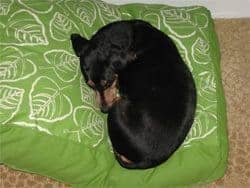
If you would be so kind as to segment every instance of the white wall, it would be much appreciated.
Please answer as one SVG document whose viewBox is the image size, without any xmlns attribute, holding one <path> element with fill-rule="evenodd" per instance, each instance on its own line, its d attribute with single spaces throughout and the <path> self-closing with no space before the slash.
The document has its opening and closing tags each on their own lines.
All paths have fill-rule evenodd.
<svg viewBox="0 0 250 188">
<path fill-rule="evenodd" d="M 103 0 L 110 3 L 118 4 L 135 3 L 155 3 L 166 4 L 176 6 L 181 6 L 198 5 L 202 5 L 208 8 L 212 13 L 213 17 L 218 18 L 233 18 L 246 17 L 250 17 L 250 0 Z"/>
</svg>

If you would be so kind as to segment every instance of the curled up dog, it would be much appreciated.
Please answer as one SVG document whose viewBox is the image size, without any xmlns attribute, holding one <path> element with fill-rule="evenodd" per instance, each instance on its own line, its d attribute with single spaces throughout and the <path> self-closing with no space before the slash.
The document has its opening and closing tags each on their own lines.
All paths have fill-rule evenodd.
<svg viewBox="0 0 250 188">
<path fill-rule="evenodd" d="M 196 105 L 196 89 L 192 75 L 188 68 L 183 61 L 173 41 L 165 34 L 152 26 L 148 23 L 140 20 L 132 20 L 128 21 L 120 21 L 111 23 L 103 27 L 89 40 L 84 38 L 78 34 L 72 34 L 71 37 L 73 48 L 76 54 L 80 59 L 81 70 L 88 85 L 97 91 L 97 97 L 102 111 L 108 113 L 108 131 L 109 135 L 117 161 L 125 168 L 134 169 L 143 169 L 155 167 L 168 159 L 183 142 L 193 123 Z"/>
</svg>

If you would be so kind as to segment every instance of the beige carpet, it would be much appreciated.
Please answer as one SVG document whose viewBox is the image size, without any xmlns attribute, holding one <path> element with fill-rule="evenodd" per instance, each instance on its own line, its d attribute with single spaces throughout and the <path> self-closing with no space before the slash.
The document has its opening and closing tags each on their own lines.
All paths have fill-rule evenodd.
<svg viewBox="0 0 250 188">
<path fill-rule="evenodd" d="M 250 188 L 250 18 L 247 19 L 216 20 L 216 28 L 219 38 L 222 57 L 221 63 L 223 82 L 227 103 L 228 125 L 229 137 L 230 141 L 229 162 L 228 169 L 225 176 L 220 180 L 202 187 L 209 188 L 221 187 L 230 188 Z M 67 186 L 44 177 L 33 175 L 12 170 L 4 166 L 0 166 L 0 188 L 11 188 L 13 187 L 28 188 L 32 187 L 37 188 L 39 187 L 44 188 L 66 188 Z"/>
</svg>

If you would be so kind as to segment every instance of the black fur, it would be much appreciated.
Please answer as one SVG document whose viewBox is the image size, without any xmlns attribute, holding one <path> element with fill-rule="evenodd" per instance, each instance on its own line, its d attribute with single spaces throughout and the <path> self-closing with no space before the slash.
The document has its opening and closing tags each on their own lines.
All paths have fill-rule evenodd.
<svg viewBox="0 0 250 188">
<path fill-rule="evenodd" d="M 121 99 L 114 104 L 110 109 L 105 109 L 108 113 L 108 131 L 115 153 L 119 153 L 116 157 L 122 167 L 133 169 L 144 169 L 154 167 L 167 160 L 171 155 L 183 142 L 193 122 L 194 118 L 196 103 L 196 91 L 193 77 L 179 54 L 175 45 L 169 37 L 146 22 L 138 20 L 132 20 L 130 21 L 120 21 L 109 24 L 100 29 L 89 41 L 74 33 L 71 37 L 74 50 L 80 58 L 81 69 L 86 81 L 91 80 L 96 84 L 92 87 L 102 93 L 103 90 L 112 84 L 117 73 Z M 126 162 L 119 157 L 119 154 L 132 161 L 132 163 Z M 106 85 L 101 84 L 101 80 L 107 80 Z"/>
</svg>

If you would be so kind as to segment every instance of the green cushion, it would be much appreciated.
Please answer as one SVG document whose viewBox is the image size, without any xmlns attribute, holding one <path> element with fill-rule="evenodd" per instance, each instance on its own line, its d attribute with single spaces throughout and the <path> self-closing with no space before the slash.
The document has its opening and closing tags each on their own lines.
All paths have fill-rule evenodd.
<svg viewBox="0 0 250 188">
<path fill-rule="evenodd" d="M 117 6 L 98 1 L 90 0 L 75 1 L 71 0 L 57 1 L 17 0 L 2 0 L 0 4 L 0 109 L 0 143 L 1 149 L 0 162 L 16 169 L 48 176 L 76 187 L 117 187 L 121 188 L 134 187 L 168 187 L 184 186 L 212 181 L 222 176 L 225 172 L 228 152 L 226 125 L 225 103 L 221 80 L 219 63 L 220 57 L 218 43 L 210 13 L 206 8 L 197 6 L 177 8 L 164 5 L 154 5 L 132 4 Z M 80 71 L 78 58 L 74 55 L 70 40 L 70 33 L 80 33 L 89 38 L 103 25 L 116 20 L 136 18 L 146 20 L 170 36 L 176 44 L 183 58 L 192 72 L 196 83 L 198 95 L 198 102 L 195 120 L 192 128 L 184 143 L 167 162 L 153 169 L 143 170 L 128 170 L 120 167 L 114 158 L 107 133 L 106 124 L 106 115 L 102 114 L 96 106 L 93 91 L 86 86 Z"/>
</svg>

